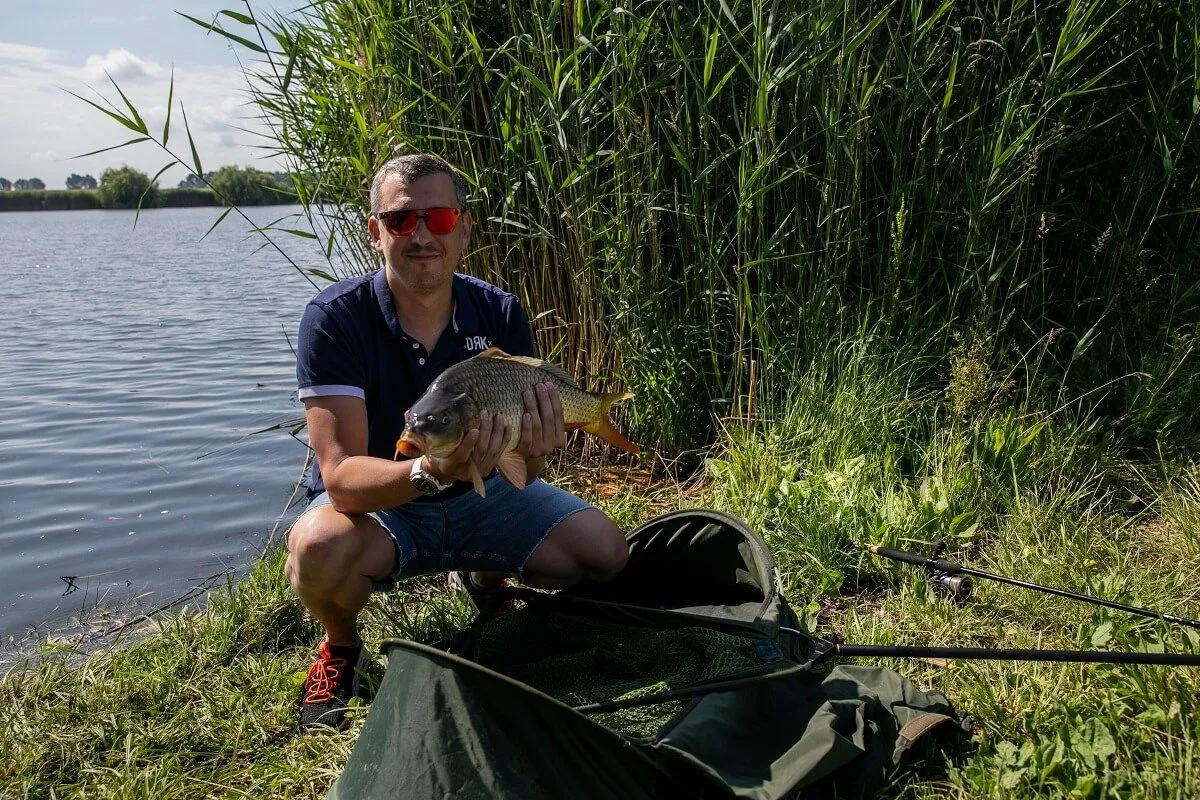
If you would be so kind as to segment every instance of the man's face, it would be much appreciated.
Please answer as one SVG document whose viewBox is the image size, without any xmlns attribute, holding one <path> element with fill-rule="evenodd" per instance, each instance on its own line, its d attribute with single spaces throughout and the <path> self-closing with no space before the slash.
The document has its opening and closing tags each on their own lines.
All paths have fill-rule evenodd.
<svg viewBox="0 0 1200 800">
<path fill-rule="evenodd" d="M 424 219 L 418 220 L 415 230 L 408 236 L 393 235 L 374 215 L 369 219 L 368 226 L 375 248 L 383 255 L 390 278 L 399 282 L 399 288 L 418 294 L 429 294 L 451 284 L 453 274 L 469 244 L 472 219 L 465 210 L 457 225 L 448 234 L 438 235 L 431 233 Z M 440 207 L 459 208 L 452 179 L 443 173 L 423 177 L 409 183 L 394 175 L 388 177 L 381 186 L 379 211 L 408 210 L 421 210 Z"/>
</svg>

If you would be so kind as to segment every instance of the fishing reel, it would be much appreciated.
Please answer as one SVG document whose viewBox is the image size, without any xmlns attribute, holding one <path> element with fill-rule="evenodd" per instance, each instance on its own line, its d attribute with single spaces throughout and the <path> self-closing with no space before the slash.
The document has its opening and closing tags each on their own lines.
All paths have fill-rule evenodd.
<svg viewBox="0 0 1200 800">
<path fill-rule="evenodd" d="M 926 565 L 925 570 L 930 580 L 949 594 L 952 602 L 963 603 L 970 600 L 974 586 L 972 579 L 967 575 L 953 574 L 945 570 Z M 939 542 L 934 546 L 930 559 L 934 561 L 940 560 L 947 547 L 945 542 Z"/>
</svg>

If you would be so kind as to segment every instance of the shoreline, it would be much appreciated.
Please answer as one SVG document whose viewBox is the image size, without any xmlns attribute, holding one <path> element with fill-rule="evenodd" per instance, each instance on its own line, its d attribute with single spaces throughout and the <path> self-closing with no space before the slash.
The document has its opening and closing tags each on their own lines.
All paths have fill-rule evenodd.
<svg viewBox="0 0 1200 800">
<path fill-rule="evenodd" d="M 130 208 L 105 206 L 101 200 L 99 190 L 16 190 L 0 191 L 0 213 L 11 212 L 89 210 L 134 210 Z M 140 210 L 145 211 L 163 208 L 226 207 L 210 189 L 159 188 L 154 205 L 145 206 Z M 293 197 L 259 203 L 238 203 L 238 207 L 250 207 L 280 205 L 296 205 L 298 201 Z"/>
</svg>

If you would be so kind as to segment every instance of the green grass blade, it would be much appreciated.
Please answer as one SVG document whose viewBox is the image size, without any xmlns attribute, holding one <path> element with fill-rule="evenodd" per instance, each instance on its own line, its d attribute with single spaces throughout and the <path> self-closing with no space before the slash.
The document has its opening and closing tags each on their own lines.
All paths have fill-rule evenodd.
<svg viewBox="0 0 1200 800">
<path fill-rule="evenodd" d="M 238 43 L 252 51 L 265 54 L 267 51 L 260 45 L 250 40 L 232 33 L 213 23 L 209 23 L 178 11 L 176 13 L 197 25 L 211 32 L 222 36 L 231 41 Z"/>
<path fill-rule="evenodd" d="M 173 102 L 174 76 L 174 69 L 172 64 L 170 77 L 167 106 L 162 135 L 162 145 L 164 148 L 168 145 L 170 129 L 170 125 Z"/>
<path fill-rule="evenodd" d="M 192 164 L 194 171 L 197 176 L 203 178 L 204 172 L 200 158 L 191 133 L 186 113 L 186 109 L 181 101 L 181 114 L 183 118 L 185 126 L 185 131 L 192 157 Z"/>
<path fill-rule="evenodd" d="M 109 76 L 110 81 L 129 110 L 132 116 L 132 120 L 136 126 L 134 129 L 143 134 L 149 135 L 148 128 L 137 110 L 129 100 L 116 82 Z"/>
</svg>

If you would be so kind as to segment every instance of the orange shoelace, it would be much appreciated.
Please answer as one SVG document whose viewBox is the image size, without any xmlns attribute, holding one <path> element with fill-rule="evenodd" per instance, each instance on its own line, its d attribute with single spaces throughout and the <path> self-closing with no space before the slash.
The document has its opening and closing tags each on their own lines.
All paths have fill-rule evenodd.
<svg viewBox="0 0 1200 800">
<path fill-rule="evenodd" d="M 343 672 L 348 666 L 348 662 L 345 658 L 334 656 L 330 652 L 328 642 L 324 642 L 319 646 L 318 658 L 309 671 L 306 681 L 307 692 L 305 698 L 305 704 L 321 704 L 331 702 L 334 698 L 333 689 L 337 680 L 342 676 Z"/>
</svg>

